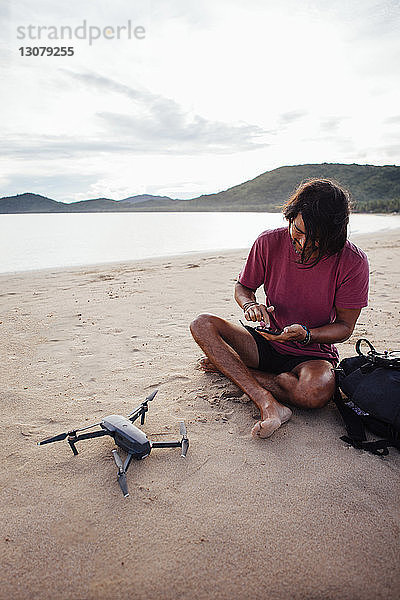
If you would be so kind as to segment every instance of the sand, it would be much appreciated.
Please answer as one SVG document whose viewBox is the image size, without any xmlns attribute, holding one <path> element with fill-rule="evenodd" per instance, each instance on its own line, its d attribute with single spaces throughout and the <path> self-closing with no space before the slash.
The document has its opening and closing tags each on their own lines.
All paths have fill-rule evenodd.
<svg viewBox="0 0 400 600">
<path fill-rule="evenodd" d="M 1 404 L 2 408 L 1 543 L 1 598 L 14 599 L 229 599 L 285 599 L 398 600 L 400 592 L 399 551 L 399 453 L 393 449 L 388 457 L 378 457 L 350 448 L 338 438 L 345 432 L 334 404 L 315 411 L 294 409 L 294 417 L 268 440 L 253 440 L 249 434 L 257 415 L 246 397 L 222 375 L 204 373 L 195 368 L 201 352 L 190 336 L 188 325 L 199 312 L 211 312 L 237 322 L 242 313 L 233 300 L 233 283 L 247 254 L 242 250 L 118 264 L 0 275 Z M 97 421 L 110 413 L 128 414 L 156 387 L 159 391 L 149 410 L 143 430 L 154 440 L 179 439 L 179 420 L 184 417 L 191 443 L 186 461 L 177 449 L 154 449 L 147 459 L 132 464 L 128 472 L 129 498 L 124 499 L 116 480 L 116 468 L 110 451 L 115 447 L 109 436 L 78 443 L 79 456 L 74 457 L 66 441 L 39 447 L 37 440 Z M 399 230 L 354 239 L 369 255 L 372 277 L 370 307 L 364 309 L 351 339 L 338 347 L 342 357 L 353 355 L 355 340 L 364 335 L 380 349 L 400 347 L 399 289 L 400 255 Z"/>
</svg>

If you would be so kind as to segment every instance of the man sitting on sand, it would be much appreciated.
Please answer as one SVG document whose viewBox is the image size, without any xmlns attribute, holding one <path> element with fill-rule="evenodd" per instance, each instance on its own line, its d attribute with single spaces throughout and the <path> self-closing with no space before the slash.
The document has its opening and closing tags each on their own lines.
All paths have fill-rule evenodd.
<svg viewBox="0 0 400 600">
<path fill-rule="evenodd" d="M 349 194 L 333 181 L 314 178 L 299 186 L 284 206 L 283 213 L 290 226 L 263 232 L 254 243 L 235 286 L 235 299 L 244 312 L 245 320 L 256 322 L 275 331 L 284 330 L 278 335 L 257 331 L 253 327 L 236 325 L 214 315 L 202 314 L 191 323 L 192 336 L 206 354 L 201 365 L 205 371 L 220 371 L 234 382 L 260 408 L 261 418 L 252 429 L 253 436 L 268 437 L 292 416 L 287 403 L 304 408 L 318 408 L 324 406 L 334 394 L 335 379 L 332 367 L 338 363 L 338 352 L 333 344 L 347 340 L 351 335 L 362 308 L 368 305 L 369 270 L 367 258 L 363 251 L 347 240 L 347 230 L 350 208 Z M 263 284 L 266 297 L 266 305 L 257 302 L 255 292 Z"/>
</svg>

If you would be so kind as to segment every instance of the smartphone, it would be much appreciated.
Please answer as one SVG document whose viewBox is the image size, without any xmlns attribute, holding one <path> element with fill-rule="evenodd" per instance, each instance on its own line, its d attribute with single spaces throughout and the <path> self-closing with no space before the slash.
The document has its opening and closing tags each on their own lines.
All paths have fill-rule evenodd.
<svg viewBox="0 0 400 600">
<path fill-rule="evenodd" d="M 256 331 L 273 335 L 279 335 L 284 332 L 283 331 L 282 329 L 275 330 L 269 329 L 271 328 L 258 326 L 254 328 Z"/>
</svg>

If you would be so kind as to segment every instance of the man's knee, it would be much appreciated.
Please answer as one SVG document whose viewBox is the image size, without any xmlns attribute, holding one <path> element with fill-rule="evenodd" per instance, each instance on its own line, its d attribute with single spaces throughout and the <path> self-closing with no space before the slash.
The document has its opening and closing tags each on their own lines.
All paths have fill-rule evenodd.
<svg viewBox="0 0 400 600">
<path fill-rule="evenodd" d="M 324 407 L 329 401 L 332 397 L 333 393 L 327 391 L 327 387 L 323 388 L 319 386 L 315 386 L 308 389 L 304 391 L 298 393 L 299 398 L 298 399 L 299 404 L 305 408 L 310 409 L 316 409 Z"/>
<path fill-rule="evenodd" d="M 217 322 L 219 318 L 214 315 L 206 313 L 203 313 L 196 317 L 190 324 L 190 330 L 195 340 L 202 337 L 203 334 L 209 332 L 210 328 L 217 327 Z"/>
<path fill-rule="evenodd" d="M 303 407 L 311 409 L 322 408 L 328 403 L 334 394 L 335 382 L 334 376 L 331 371 L 331 369 L 328 369 L 318 375 L 311 373 L 303 373 L 299 380 L 299 384 L 295 392 L 295 400 Z"/>
</svg>

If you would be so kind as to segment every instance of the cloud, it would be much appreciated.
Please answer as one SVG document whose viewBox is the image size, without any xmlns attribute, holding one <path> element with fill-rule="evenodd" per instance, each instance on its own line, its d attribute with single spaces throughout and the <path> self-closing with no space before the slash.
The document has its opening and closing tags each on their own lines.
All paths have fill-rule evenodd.
<svg viewBox="0 0 400 600">
<path fill-rule="evenodd" d="M 332 116 L 322 119 L 320 123 L 320 129 L 323 131 L 330 132 L 334 133 L 333 132 L 337 131 L 338 128 L 340 124 L 344 121 L 346 117 L 338 116 Z"/>
<path fill-rule="evenodd" d="M 170 0 L 167 2 L 152 3 L 151 14 L 152 21 L 164 22 L 165 20 L 178 19 L 198 29 L 207 27 L 214 22 L 215 16 L 215 6 L 214 2 L 204 2 L 200 3 L 190 2 L 186 0 Z"/>
<path fill-rule="evenodd" d="M 100 126 L 84 134 L 70 135 L 32 134 L 28 136 L 17 132 L 0 142 L 0 150 L 8 157 L 38 159 L 76 158 L 87 153 L 95 154 L 104 153 L 157 154 L 170 153 L 178 155 L 184 154 L 197 155 L 207 153 L 233 153 L 263 148 L 269 145 L 269 138 L 273 132 L 268 132 L 261 127 L 244 122 L 230 123 L 209 120 L 197 114 L 189 113 L 176 101 L 142 88 L 135 88 L 95 73 L 75 73 L 67 69 L 63 69 L 69 78 L 78 82 L 92 93 L 104 97 L 111 94 L 117 94 L 129 99 L 127 112 L 99 111 L 92 116 Z"/>
<path fill-rule="evenodd" d="M 10 16 L 11 12 L 10 0 L 3 0 L 0 4 L 0 18 L 1 20 L 6 19 L 8 20 Z M 1 25 L 5 25 L 4 23 Z"/>
<path fill-rule="evenodd" d="M 135 102 L 145 104 L 149 103 L 154 110 L 166 110 L 178 112 L 182 110 L 177 102 L 171 99 L 153 93 L 145 89 L 136 89 L 109 78 L 93 73 L 81 73 L 73 72 L 67 69 L 62 69 L 68 76 L 80 82 L 86 87 L 94 88 L 98 90 L 118 93 L 123 95 Z"/>
<path fill-rule="evenodd" d="M 234 125 L 209 121 L 197 115 L 191 118 L 179 113 L 167 111 L 155 111 L 149 116 L 145 117 L 107 112 L 98 113 L 98 117 L 102 120 L 107 129 L 122 140 L 130 141 L 133 146 L 132 151 L 137 152 L 142 151 L 158 153 L 167 152 L 181 153 L 188 152 L 195 154 L 206 152 L 234 152 L 259 148 L 269 144 L 262 142 L 258 142 L 258 138 L 265 135 L 265 131 L 256 126 L 244 124 Z"/>
<path fill-rule="evenodd" d="M 367 2 L 359 2 L 358 5 L 353 7 L 354 11 L 353 18 L 358 16 L 357 25 L 355 29 L 355 34 L 370 41 L 373 37 L 382 41 L 382 37 L 391 37 L 398 41 L 398 29 L 400 17 L 400 4 L 398 0 L 385 0 L 381 1 L 373 0 Z M 350 10 L 353 3 L 347 3 Z"/>
<path fill-rule="evenodd" d="M 400 146 L 399 142 L 394 144 L 389 144 L 380 148 L 379 148 L 385 156 L 392 158 L 397 159 L 400 153 Z"/>
<path fill-rule="evenodd" d="M 22 134 L 0 141 L 0 152 L 5 156 L 23 159 L 47 159 L 74 158 L 91 154 L 159 154 L 168 153 L 177 154 L 230 153 L 258 149 L 270 145 L 264 141 L 258 142 L 258 138 L 265 138 L 266 132 L 259 127 L 247 124 L 231 125 L 220 122 L 212 122 L 195 115 L 191 120 L 177 113 L 166 111 L 157 119 L 152 115 L 148 117 L 106 112 L 96 114 L 106 130 L 102 135 L 82 136 L 69 136 L 31 135 L 28 139 Z"/>
<path fill-rule="evenodd" d="M 308 145 L 310 143 L 314 145 L 325 144 L 323 145 L 330 144 L 333 150 L 333 154 L 330 156 L 342 156 L 341 160 L 334 158 L 330 159 L 324 162 L 346 162 L 349 155 L 353 156 L 355 152 L 359 151 L 355 143 L 353 138 L 342 135 L 337 135 L 333 132 L 332 134 L 320 134 L 316 136 L 305 137 L 301 139 L 301 143 Z"/>
<path fill-rule="evenodd" d="M 392 125 L 400 124 L 400 115 L 392 115 L 394 116 L 387 117 L 384 121 L 385 124 Z"/>
<path fill-rule="evenodd" d="M 71 158 L 78 155 L 96 151 L 121 151 L 123 148 L 110 148 L 109 145 L 99 138 L 99 140 L 86 140 L 76 137 L 40 135 L 30 135 L 28 139 L 24 134 L 17 134 L 5 140 L 0 140 L 0 151 L 2 155 L 18 159 L 43 159 L 50 160 L 64 158 Z"/>
<path fill-rule="evenodd" d="M 85 86 L 102 93 L 107 92 L 122 95 L 131 101 L 131 109 L 129 113 L 110 112 L 105 111 L 94 113 L 103 128 L 102 134 L 88 134 L 84 137 L 39 135 L 29 137 L 28 142 L 24 135 L 15 135 L 5 143 L 0 144 L 9 155 L 25 157 L 32 153 L 37 156 L 65 157 L 78 155 L 87 152 L 109 152 L 150 153 L 161 154 L 165 152 L 179 154 L 186 153 L 195 154 L 211 152 L 228 153 L 257 149 L 268 146 L 267 136 L 271 134 L 259 126 L 241 122 L 233 124 L 209 120 L 197 114 L 189 114 L 174 100 L 144 89 L 134 88 L 94 73 L 75 73 L 64 69 L 68 76 Z"/>
<path fill-rule="evenodd" d="M 290 111 L 283 113 L 279 116 L 279 122 L 283 125 L 288 125 L 303 118 L 304 117 L 308 114 L 308 111 L 304 110 L 300 109 L 302 110 L 296 110 Z"/>
<path fill-rule="evenodd" d="M 68 174 L 58 171 L 51 175 L 29 174 L 11 174 L 6 176 L 1 179 L 1 196 L 8 196 L 28 192 L 40 194 L 64 202 L 66 198 L 69 199 L 71 195 L 75 194 L 77 189 L 86 189 L 97 176 L 92 174 L 90 175 L 76 173 Z M 62 197 L 60 197 L 60 190 L 62 190 Z"/>
</svg>

